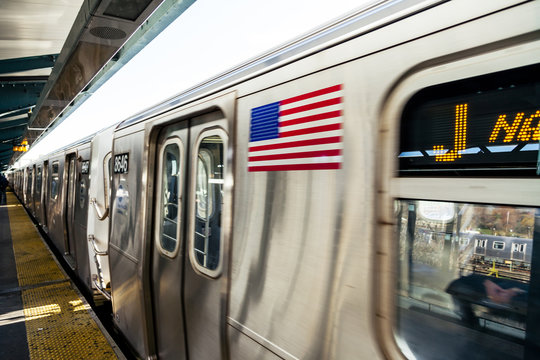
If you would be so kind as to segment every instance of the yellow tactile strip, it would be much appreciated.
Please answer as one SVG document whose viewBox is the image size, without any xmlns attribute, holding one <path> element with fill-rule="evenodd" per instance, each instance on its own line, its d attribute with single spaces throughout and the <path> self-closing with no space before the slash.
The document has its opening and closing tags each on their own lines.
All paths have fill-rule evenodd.
<svg viewBox="0 0 540 360">
<path fill-rule="evenodd" d="M 27 338 L 29 347 L 30 359 L 113 359 L 117 358 L 112 348 L 88 312 L 86 306 L 72 287 L 70 282 L 57 282 L 66 278 L 52 258 L 37 231 L 13 194 L 9 193 L 7 197 L 12 239 L 20 288 L 31 284 L 31 288 L 21 290 L 24 309 Z"/>
<path fill-rule="evenodd" d="M 60 283 L 23 291 L 23 299 L 28 341 L 31 359 L 116 359 L 115 354 L 88 313 L 86 307 L 68 283 Z"/>
<path fill-rule="evenodd" d="M 8 211 L 13 242 L 13 247 L 16 263 L 18 280 L 21 287 L 38 284 L 49 281 L 64 279 L 66 278 L 52 259 L 39 234 L 26 213 L 13 195 L 8 192 L 8 206 L 15 202 L 19 206 L 12 206 L 8 207 Z"/>
</svg>

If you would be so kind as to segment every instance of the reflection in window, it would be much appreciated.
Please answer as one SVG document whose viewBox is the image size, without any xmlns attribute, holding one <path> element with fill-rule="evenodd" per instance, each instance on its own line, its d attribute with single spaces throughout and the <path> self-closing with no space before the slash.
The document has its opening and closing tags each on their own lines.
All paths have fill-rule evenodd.
<svg viewBox="0 0 540 360">
<path fill-rule="evenodd" d="M 52 162 L 51 186 L 50 195 L 51 193 L 51 199 L 52 199 L 56 200 L 58 196 L 59 176 L 59 166 L 58 161 Z"/>
<path fill-rule="evenodd" d="M 160 244 L 161 248 L 166 254 L 171 255 L 176 249 L 178 245 L 178 238 L 177 233 L 178 229 L 179 201 L 179 196 L 178 192 L 179 186 L 180 156 L 180 151 L 177 143 L 167 144 L 163 151 L 162 160 L 161 185 L 161 213 Z"/>
<path fill-rule="evenodd" d="M 32 190 L 33 182 L 33 173 L 31 169 L 28 170 L 27 185 L 27 192 L 31 194 L 33 189 Z"/>
<path fill-rule="evenodd" d="M 79 190 L 79 205 L 81 209 L 84 209 L 85 207 L 86 199 L 87 195 L 87 191 L 86 180 L 83 178 L 80 179 Z"/>
<path fill-rule="evenodd" d="M 104 188 L 103 186 L 104 192 L 104 198 L 107 208 L 110 201 L 110 196 L 111 192 L 110 189 L 110 185 L 112 181 L 112 179 L 110 175 L 110 170 L 112 166 L 112 153 L 110 152 L 104 157 L 103 164 L 103 174 Z"/>
<path fill-rule="evenodd" d="M 535 214 L 536 209 L 529 208 L 404 200 L 397 202 L 397 211 L 399 242 L 399 267 L 397 301 L 397 339 L 404 352 L 418 359 L 432 359 L 434 348 L 447 359 L 469 358 L 473 353 L 477 359 L 505 358 L 520 359 L 524 357 L 524 344 L 527 334 L 528 295 L 530 282 Z"/>
<path fill-rule="evenodd" d="M 221 220 L 223 176 L 223 140 L 218 136 L 210 136 L 203 139 L 199 146 L 196 171 L 195 206 L 196 210 L 195 223 L 194 246 L 195 257 L 199 265 L 210 270 L 214 270 L 218 267 L 220 254 Z"/>
<path fill-rule="evenodd" d="M 41 193 L 42 185 L 42 169 L 41 167 L 37 167 L 36 184 L 36 190 L 39 194 Z"/>
<path fill-rule="evenodd" d="M 207 219 L 207 214 L 211 215 L 213 208 L 213 201 L 212 186 L 209 186 L 208 182 L 209 176 L 209 172 L 213 167 L 211 153 L 205 149 L 201 149 L 199 153 L 197 169 L 196 208 L 196 215 L 201 219 Z"/>
</svg>

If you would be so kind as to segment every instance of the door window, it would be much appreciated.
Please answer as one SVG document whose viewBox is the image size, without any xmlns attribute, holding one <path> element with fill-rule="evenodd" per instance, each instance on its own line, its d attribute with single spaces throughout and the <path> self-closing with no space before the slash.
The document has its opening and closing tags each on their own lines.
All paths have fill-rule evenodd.
<svg viewBox="0 0 540 360">
<path fill-rule="evenodd" d="M 222 232 L 221 225 L 224 173 L 224 134 L 220 133 L 213 135 L 209 131 L 207 136 L 203 137 L 198 146 L 195 164 L 195 226 L 193 236 L 192 261 L 198 270 L 213 277 L 218 275 L 221 260 Z"/>
<path fill-rule="evenodd" d="M 36 190 L 39 194 L 41 193 L 42 185 L 42 169 L 39 165 L 37 168 L 36 183 Z"/>
<path fill-rule="evenodd" d="M 33 188 L 33 174 L 32 169 L 29 168 L 28 170 L 27 185 L 27 192 L 28 194 L 32 194 Z"/>
<path fill-rule="evenodd" d="M 50 190 L 51 199 L 55 200 L 58 198 L 59 184 L 59 163 L 60 162 L 56 161 L 52 163 L 51 180 L 51 192 Z"/>
<path fill-rule="evenodd" d="M 163 254 L 172 257 L 176 255 L 179 247 L 180 227 L 180 213 L 181 205 L 179 201 L 181 189 L 181 149 L 181 144 L 178 139 L 168 139 L 162 148 L 160 156 L 159 185 L 159 217 L 158 221 L 159 227 L 157 243 Z"/>
</svg>

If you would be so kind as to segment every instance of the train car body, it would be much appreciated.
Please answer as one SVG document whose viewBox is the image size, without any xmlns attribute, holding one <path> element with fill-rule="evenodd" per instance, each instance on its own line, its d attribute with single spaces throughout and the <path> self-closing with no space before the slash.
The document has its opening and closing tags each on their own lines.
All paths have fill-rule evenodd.
<svg viewBox="0 0 540 360">
<path fill-rule="evenodd" d="M 474 254 L 488 261 L 496 261 L 500 262 L 509 261 L 530 264 L 532 257 L 532 239 L 507 237 L 488 235 L 475 235 L 472 239 L 475 247 Z"/>
<path fill-rule="evenodd" d="M 53 154 L 42 161 L 48 188 L 36 198 L 28 188 L 36 171 L 26 167 L 19 185 L 26 206 L 41 215 L 54 245 L 73 261 L 79 275 L 88 286 L 111 298 L 114 323 L 140 358 L 181 359 L 304 359 L 439 358 L 460 359 L 473 351 L 479 357 L 532 358 L 540 348 L 540 330 L 534 320 L 540 315 L 540 280 L 534 275 L 540 259 L 532 250 L 540 240 L 538 169 L 540 101 L 538 95 L 540 46 L 538 1 L 389 1 L 378 3 L 206 82 L 96 135 L 93 140 Z M 517 270 L 512 267 L 496 272 L 480 272 L 471 259 L 478 255 L 485 239 L 485 261 L 499 257 L 521 263 Z M 479 234 L 480 230 L 503 227 L 515 229 L 515 236 L 504 238 Z M 460 243 L 466 230 L 471 234 L 468 249 Z"/>
<path fill-rule="evenodd" d="M 66 150 L 64 156 L 64 197 L 62 213 L 64 228 L 64 257 L 75 271 L 85 285 L 87 289 L 92 289 L 91 283 L 89 256 L 87 234 L 87 222 L 89 207 L 88 189 L 90 181 L 89 167 L 90 157 L 90 139 L 85 139 L 80 143 L 73 147 Z"/>
<path fill-rule="evenodd" d="M 15 191 L 21 198 L 30 213 L 48 236 L 54 246 L 78 277 L 90 291 L 92 290 L 87 235 L 88 200 L 90 148 L 90 137 L 64 148 L 42 157 L 14 177 L 23 179 L 22 183 L 16 179 L 14 185 Z"/>
<path fill-rule="evenodd" d="M 91 158 L 89 162 L 89 171 L 91 175 L 91 179 L 88 189 L 89 206 L 87 222 L 88 248 L 91 283 L 92 291 L 100 294 L 110 301 L 110 275 L 108 257 L 109 240 L 110 202 L 111 197 L 110 190 L 110 179 L 111 159 L 113 126 L 98 133 L 92 138 L 91 147 Z"/>
<path fill-rule="evenodd" d="M 511 12 L 521 13 L 521 8 L 498 12 L 498 6 L 475 13 L 458 11 L 464 3 L 446 3 L 395 22 L 396 8 L 388 19 L 379 8 L 365 23 L 359 17 L 351 27 L 330 29 L 328 37 L 297 44 L 272 58 L 276 66 L 242 69 L 227 76 L 210 89 L 202 87 L 197 95 L 181 96 L 119 126 L 114 135 L 111 236 L 111 281 L 115 323 L 136 349 L 143 356 L 213 358 L 226 354 L 235 359 L 262 358 L 370 358 L 379 356 L 381 340 L 373 329 L 373 297 L 364 296 L 373 292 L 379 271 L 372 257 L 379 245 L 371 241 L 382 232 L 376 214 L 380 187 L 394 176 L 392 172 L 370 171 L 396 162 L 378 158 L 396 145 L 382 142 L 382 133 L 393 139 L 399 132 L 399 115 L 384 123 L 384 114 L 401 108 L 392 97 L 397 93 L 403 102 L 426 86 L 486 73 L 482 70 L 462 71 L 461 63 L 491 63 L 492 70 L 525 66 L 534 62 L 530 53 L 519 60 L 496 60 L 499 52 L 513 47 L 509 32 L 472 36 L 496 21 L 510 22 Z M 288 111 L 294 102 L 311 109 L 314 97 L 330 115 L 318 123 L 325 138 L 338 137 L 337 144 L 309 148 L 323 157 L 309 164 L 297 159 L 292 162 L 271 143 L 272 136 L 257 136 L 256 112 Z M 213 229 L 211 220 L 198 232 L 199 204 L 212 204 L 210 184 L 221 183 L 221 228 Z M 212 248 L 197 244 L 205 234 L 220 232 L 218 269 L 203 262 Z M 206 139 L 221 145 L 217 171 L 201 170 Z M 178 178 L 175 201 L 179 213 L 171 220 L 162 204 L 170 204 L 170 178 Z M 289 134 L 310 147 L 318 137 L 301 137 L 306 131 L 297 119 Z M 450 194 L 422 193 L 420 198 L 451 199 Z M 537 29 L 532 22 L 515 32 L 515 37 Z M 479 49 L 504 39 L 508 42 L 500 49 Z M 172 223 L 178 225 L 176 236 L 164 228 Z M 136 315 L 142 316 L 146 328 L 137 327 Z M 446 25 L 432 22 L 431 18 L 445 18 Z M 379 19 L 385 25 L 376 31 L 371 31 Z M 209 173 L 208 187 L 198 184 Z M 362 338 L 362 347 L 357 347 L 357 339 Z"/>
</svg>

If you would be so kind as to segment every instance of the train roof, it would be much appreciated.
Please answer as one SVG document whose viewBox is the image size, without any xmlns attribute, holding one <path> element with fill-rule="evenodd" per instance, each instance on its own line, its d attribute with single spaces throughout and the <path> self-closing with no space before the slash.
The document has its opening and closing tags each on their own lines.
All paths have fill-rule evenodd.
<svg viewBox="0 0 540 360">
<path fill-rule="evenodd" d="M 324 25 L 307 34 L 306 34 L 222 73 L 180 93 L 119 123 L 117 129 L 121 129 L 142 121 L 174 108 L 213 94 L 296 61 L 344 42 L 350 39 L 370 32 L 433 6 L 442 1 L 432 0 L 425 1 L 419 0 L 383 0 L 352 12 L 348 15 Z"/>
</svg>

